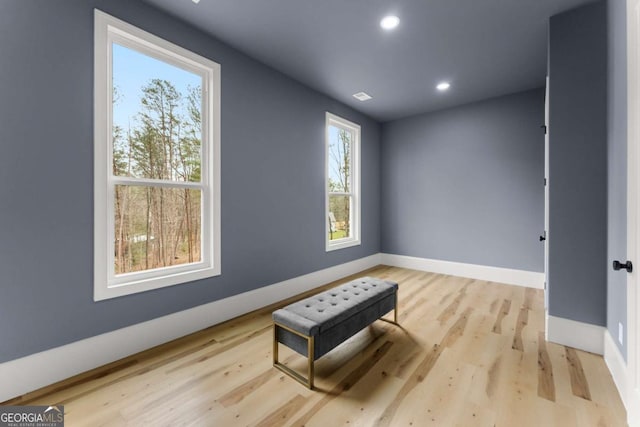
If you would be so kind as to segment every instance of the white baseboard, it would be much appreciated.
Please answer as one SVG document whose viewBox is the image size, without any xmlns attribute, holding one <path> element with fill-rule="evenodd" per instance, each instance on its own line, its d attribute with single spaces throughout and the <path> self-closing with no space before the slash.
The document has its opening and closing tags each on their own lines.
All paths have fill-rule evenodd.
<svg viewBox="0 0 640 427">
<path fill-rule="evenodd" d="M 604 355 L 604 337 L 605 327 L 594 325 L 558 317 L 547 314 L 546 317 L 547 339 L 548 341 L 601 355 Z"/>
<path fill-rule="evenodd" d="M 622 401 L 627 411 L 627 420 L 629 427 L 640 427 L 640 412 L 638 409 L 640 406 L 640 397 L 636 391 L 634 391 L 631 382 L 632 378 L 624 358 L 609 331 L 606 329 L 604 341 L 604 360 L 612 376 Z"/>
<path fill-rule="evenodd" d="M 386 265 L 457 276 L 521 286 L 543 289 L 545 277 L 544 273 L 479 265 L 446 261 L 391 254 L 381 253 L 381 262 Z"/>
<path fill-rule="evenodd" d="M 625 406 L 628 407 L 627 403 L 627 392 L 628 382 L 627 365 L 619 349 L 609 331 L 605 329 L 604 338 L 604 360 L 612 376 L 621 398 Z"/>
<path fill-rule="evenodd" d="M 288 298 L 298 294 L 380 264 L 380 254 L 370 256 L 321 270 L 237 295 L 89 338 L 0 364 L 0 402 L 5 401 L 136 353 L 142 351 Z"/>
</svg>

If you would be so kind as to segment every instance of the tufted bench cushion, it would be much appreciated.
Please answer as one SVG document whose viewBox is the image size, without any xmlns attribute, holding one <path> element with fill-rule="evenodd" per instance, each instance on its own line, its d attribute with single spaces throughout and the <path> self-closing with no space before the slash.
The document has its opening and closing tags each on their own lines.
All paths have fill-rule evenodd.
<svg viewBox="0 0 640 427">
<path fill-rule="evenodd" d="M 306 335 L 317 335 L 337 324 L 342 322 L 387 296 L 394 294 L 398 287 L 397 283 L 370 277 L 363 277 L 335 288 L 294 303 L 273 313 L 273 320 Z"/>
<path fill-rule="evenodd" d="M 281 343 L 308 357 L 311 363 L 362 329 L 392 310 L 397 309 L 397 283 L 371 277 L 363 277 L 289 305 L 273 312 L 274 328 L 274 365 L 282 369 L 282 365 L 277 362 L 277 344 Z M 312 387 L 312 377 L 307 385 Z M 302 381 L 294 376 L 298 381 Z"/>
</svg>

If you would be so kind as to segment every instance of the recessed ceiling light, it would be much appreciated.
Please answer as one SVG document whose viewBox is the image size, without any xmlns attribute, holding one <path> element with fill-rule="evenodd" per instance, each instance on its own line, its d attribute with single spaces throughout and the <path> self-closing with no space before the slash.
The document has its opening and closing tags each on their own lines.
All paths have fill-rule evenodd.
<svg viewBox="0 0 640 427">
<path fill-rule="evenodd" d="M 358 93 L 352 95 L 352 96 L 360 101 L 366 101 L 372 99 L 372 97 L 368 94 L 364 92 L 360 92 Z"/>
<path fill-rule="evenodd" d="M 197 4 L 201 1 L 199 0 L 191 0 L 193 1 L 193 3 Z"/>
<path fill-rule="evenodd" d="M 395 28 L 399 25 L 400 20 L 397 16 L 391 15 L 387 15 L 389 16 L 385 16 L 380 22 L 380 26 L 384 29 L 387 30 L 391 30 Z"/>
<path fill-rule="evenodd" d="M 436 89 L 440 91 L 445 91 L 449 89 L 451 85 L 450 84 L 449 82 L 442 82 L 438 84 L 437 83 Z"/>
</svg>

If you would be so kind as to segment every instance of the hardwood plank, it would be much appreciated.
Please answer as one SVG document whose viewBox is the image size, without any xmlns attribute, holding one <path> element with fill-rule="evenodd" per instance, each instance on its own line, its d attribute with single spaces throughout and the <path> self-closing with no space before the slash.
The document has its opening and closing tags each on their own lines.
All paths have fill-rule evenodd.
<svg viewBox="0 0 640 427">
<path fill-rule="evenodd" d="M 585 376 L 580 359 L 575 349 L 569 347 L 565 347 L 568 367 L 570 375 L 572 391 L 574 395 L 587 400 L 591 400 L 591 396 L 588 383 Z"/>
<path fill-rule="evenodd" d="M 457 294 L 454 299 L 440 314 L 437 319 L 440 323 L 442 325 L 448 321 L 452 317 L 453 317 L 466 294 L 466 289 L 462 288 Z"/>
<path fill-rule="evenodd" d="M 495 298 L 491 304 L 490 309 L 489 308 L 490 313 L 495 314 L 497 313 L 498 306 L 500 305 L 500 298 L 498 297 L 499 298 Z"/>
<path fill-rule="evenodd" d="M 538 396 L 551 401 L 555 401 L 555 388 L 552 364 L 546 347 L 546 342 L 544 338 L 544 332 L 539 332 L 538 349 Z"/>
<path fill-rule="evenodd" d="M 419 384 L 403 399 L 390 424 L 391 426 L 404 425 L 428 426 L 471 425 L 493 425 L 494 412 L 490 408 L 478 409 L 478 406 L 466 400 L 467 392 L 477 372 L 477 368 L 462 362 L 456 357 L 455 351 L 450 348 L 445 348 L 441 356 L 437 361 L 429 377 Z M 475 420 L 475 424 L 460 423 L 464 420 Z"/>
<path fill-rule="evenodd" d="M 536 299 L 536 295 L 537 293 L 536 289 L 531 288 L 527 288 L 526 290 L 525 288 L 525 298 L 522 307 L 527 310 L 533 310 Z"/>
<path fill-rule="evenodd" d="M 257 388 L 265 384 L 272 378 L 279 374 L 275 371 L 270 369 L 244 383 L 220 397 L 218 401 L 222 406 L 227 407 L 237 404 L 245 398 L 249 394 Z"/>
<path fill-rule="evenodd" d="M 527 326 L 528 320 L 528 316 L 529 310 L 523 305 L 519 312 L 518 318 L 516 324 L 515 332 L 513 340 L 512 349 L 524 351 L 524 347 L 522 335 L 523 329 Z"/>
<path fill-rule="evenodd" d="M 502 331 L 502 322 L 505 316 L 507 316 L 509 313 L 511 305 L 511 300 L 504 299 L 493 327 L 493 332 L 500 334 Z"/>
<path fill-rule="evenodd" d="M 300 395 L 296 395 L 293 399 L 289 401 L 284 405 L 274 411 L 261 420 L 255 425 L 258 427 L 265 427 L 281 425 L 284 423 L 302 408 L 302 406 L 306 403 L 306 399 Z"/>
<path fill-rule="evenodd" d="M 498 383 L 500 368 L 501 358 L 497 357 L 494 362 L 489 369 L 487 376 L 487 382 L 485 390 L 486 390 L 486 394 L 489 399 L 493 398 L 495 396 Z"/>
<path fill-rule="evenodd" d="M 556 343 L 546 342 L 546 347 L 551 363 L 553 370 L 553 375 L 555 387 L 555 402 L 562 405 L 573 407 L 576 405 L 576 401 L 581 400 L 574 395 L 571 386 L 571 381 L 568 368 L 567 367 L 565 347 Z"/>
</svg>

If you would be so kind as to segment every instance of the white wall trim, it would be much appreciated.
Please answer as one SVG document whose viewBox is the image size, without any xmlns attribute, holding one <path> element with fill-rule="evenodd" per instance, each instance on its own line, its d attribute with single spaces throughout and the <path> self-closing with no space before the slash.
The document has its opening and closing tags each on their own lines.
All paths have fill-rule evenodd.
<svg viewBox="0 0 640 427">
<path fill-rule="evenodd" d="M 640 427 L 640 420 L 637 407 L 640 405 L 637 395 L 634 396 L 634 392 L 631 381 L 631 376 L 629 368 L 609 331 L 606 329 L 604 340 L 604 360 L 612 376 L 619 394 L 627 411 L 627 422 L 630 427 Z"/>
<path fill-rule="evenodd" d="M 546 314 L 547 341 L 548 341 L 601 355 L 604 355 L 604 335 L 605 329 L 604 327 L 567 319 Z"/>
<path fill-rule="evenodd" d="M 476 279 L 496 282 L 513 285 L 529 287 L 540 289 L 544 289 L 544 273 L 471 264 L 399 255 L 382 253 L 381 258 L 382 264 L 399 267 Z"/>
<path fill-rule="evenodd" d="M 636 119 L 640 111 L 640 85 L 637 77 L 640 70 L 640 0 L 627 0 L 626 4 L 627 26 L 627 158 L 627 259 L 639 265 L 640 245 L 639 235 L 640 227 L 640 171 L 638 165 L 640 161 L 640 125 Z M 629 426 L 640 426 L 640 288 L 640 279 L 636 268 L 633 273 L 627 275 L 627 374 L 627 391 L 626 396 Z"/>
<path fill-rule="evenodd" d="M 13 398 L 147 349 L 269 305 L 380 264 L 380 254 L 370 256 L 300 276 L 274 284 L 182 311 L 61 346 L 0 364 L 0 402 Z"/>
<path fill-rule="evenodd" d="M 604 341 L 604 360 L 612 376 L 620 396 L 626 408 L 627 406 L 627 398 L 626 394 L 627 388 L 627 365 L 619 349 L 615 343 L 613 338 L 608 330 L 605 330 Z"/>
</svg>

